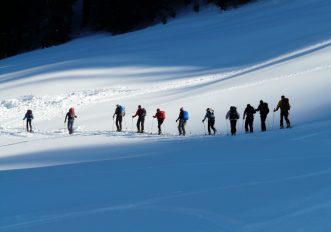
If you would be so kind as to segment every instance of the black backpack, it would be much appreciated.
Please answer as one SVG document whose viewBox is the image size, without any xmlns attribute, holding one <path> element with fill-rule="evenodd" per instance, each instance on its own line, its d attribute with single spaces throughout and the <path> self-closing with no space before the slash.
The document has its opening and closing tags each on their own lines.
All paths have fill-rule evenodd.
<svg viewBox="0 0 331 232">
<path fill-rule="evenodd" d="M 33 116 L 32 111 L 33 110 L 28 109 L 30 110 L 27 110 L 27 114 L 29 118 L 32 118 L 32 114 Z"/>
<path fill-rule="evenodd" d="M 231 120 L 238 119 L 239 119 L 239 116 L 236 110 L 236 107 L 231 107 L 230 110 L 230 118 Z"/>
<path fill-rule="evenodd" d="M 146 112 L 145 108 L 142 108 L 141 111 L 141 117 L 145 117 L 146 116 Z"/>
<path fill-rule="evenodd" d="M 267 115 L 269 112 L 268 104 L 267 103 L 263 103 L 263 113 Z"/>
</svg>

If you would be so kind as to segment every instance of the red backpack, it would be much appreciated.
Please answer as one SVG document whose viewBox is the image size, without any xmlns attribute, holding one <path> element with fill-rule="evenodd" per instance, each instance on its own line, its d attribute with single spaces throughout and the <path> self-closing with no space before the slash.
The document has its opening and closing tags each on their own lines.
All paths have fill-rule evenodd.
<svg viewBox="0 0 331 232">
<path fill-rule="evenodd" d="M 159 119 L 165 119 L 166 118 L 165 113 L 165 111 L 160 111 L 159 115 Z"/>
<path fill-rule="evenodd" d="M 71 117 L 75 117 L 75 111 L 73 107 L 72 106 L 69 110 L 69 113 Z"/>
</svg>

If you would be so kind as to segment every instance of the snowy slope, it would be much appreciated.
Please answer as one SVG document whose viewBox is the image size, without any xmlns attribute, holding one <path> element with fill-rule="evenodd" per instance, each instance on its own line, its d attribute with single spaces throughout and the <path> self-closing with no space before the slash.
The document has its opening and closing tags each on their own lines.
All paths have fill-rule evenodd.
<svg viewBox="0 0 331 232">
<path fill-rule="evenodd" d="M 0 231 L 276 231 L 329 231 L 331 227 L 330 168 L 331 154 L 330 135 L 331 45 L 331 2 L 324 0 L 265 0 L 231 11 L 223 12 L 210 7 L 197 14 L 184 14 L 165 25 L 159 25 L 136 32 L 113 37 L 104 34 L 78 39 L 63 45 L 28 53 L 0 61 L 0 137 Z M 290 117 L 294 126 L 291 130 L 278 130 L 279 114 L 269 114 L 267 133 L 259 133 L 259 116 L 255 121 L 255 135 L 242 135 L 242 119 L 239 123 L 239 136 L 229 138 L 225 115 L 230 105 L 237 105 L 241 115 L 247 103 L 257 106 L 261 98 L 274 108 L 282 94 L 289 96 L 292 107 Z M 130 115 L 134 113 L 139 103 L 147 109 L 146 131 L 156 133 L 156 126 L 151 117 L 159 106 L 168 113 L 164 128 L 165 135 L 160 137 L 151 134 L 137 135 Z M 216 114 L 216 126 L 221 134 L 211 138 L 204 135 L 202 120 L 207 107 L 212 107 Z M 119 134 L 113 131 L 112 118 L 116 103 L 124 104 L 126 108 L 125 132 Z M 178 138 L 175 120 L 181 105 L 190 112 L 187 138 Z M 63 130 L 64 115 L 70 106 L 75 106 L 78 116 L 75 135 L 69 136 Z M 28 107 L 34 110 L 35 133 L 29 134 L 22 129 L 22 119 Z"/>
</svg>

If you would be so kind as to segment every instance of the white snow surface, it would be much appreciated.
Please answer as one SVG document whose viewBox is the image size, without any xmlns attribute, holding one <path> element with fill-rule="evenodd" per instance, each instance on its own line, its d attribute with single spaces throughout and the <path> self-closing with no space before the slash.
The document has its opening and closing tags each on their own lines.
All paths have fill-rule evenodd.
<svg viewBox="0 0 331 232">
<path fill-rule="evenodd" d="M 204 8 L 200 13 L 183 13 L 166 25 L 157 25 L 138 31 L 117 36 L 102 34 L 76 39 L 63 45 L 27 53 L 0 61 L 0 231 L 168 231 L 291 232 L 295 231 L 306 232 L 331 231 L 331 109 L 331 2 L 327 0 L 262 0 L 224 13 L 213 7 Z M 268 102 L 271 110 L 275 107 L 282 94 L 290 99 L 292 129 L 279 130 L 279 112 L 268 115 L 267 132 L 261 134 L 259 114 L 255 118 L 255 134 L 243 134 L 243 119 L 239 120 L 237 137 L 227 136 L 229 132 L 225 115 L 231 105 L 237 106 L 241 116 L 247 103 L 257 107 L 260 99 Z M 207 107 L 215 109 L 217 136 L 206 136 L 202 121 Z M 130 119 L 140 103 L 147 111 L 145 134 L 135 134 L 135 122 Z M 178 137 L 176 120 L 181 106 L 190 113 L 187 137 Z M 115 132 L 112 117 L 117 103 L 127 107 L 123 133 Z M 76 108 L 75 135 L 68 135 L 63 124 L 65 114 L 71 105 Z M 164 135 L 158 136 L 156 124 L 152 117 L 158 107 L 167 112 L 163 127 Z M 34 133 L 24 132 L 22 120 L 27 109 L 32 109 L 35 117 L 33 121 Z"/>
</svg>

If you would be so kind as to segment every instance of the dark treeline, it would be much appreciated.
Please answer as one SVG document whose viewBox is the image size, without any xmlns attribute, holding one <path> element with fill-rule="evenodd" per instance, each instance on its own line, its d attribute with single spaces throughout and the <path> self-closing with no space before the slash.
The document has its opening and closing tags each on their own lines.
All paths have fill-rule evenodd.
<svg viewBox="0 0 331 232">
<path fill-rule="evenodd" d="M 198 12 L 202 4 L 216 4 L 223 10 L 253 1 L 251 0 L 31 0 L 0 0 L 0 58 L 8 57 L 23 52 L 38 48 L 42 48 L 60 44 L 69 40 L 72 32 L 72 17 L 74 13 L 74 5 L 77 1 L 81 1 L 82 5 L 81 12 L 75 12 L 81 14 L 80 30 L 108 31 L 114 34 L 118 34 L 127 32 L 156 23 L 167 23 L 168 18 L 176 17 L 176 11 L 186 6 L 192 6 L 193 10 Z"/>
<path fill-rule="evenodd" d="M 11 56 L 24 51 L 28 51 L 37 48 L 60 44 L 65 42 L 69 39 L 71 24 L 71 18 L 73 13 L 72 8 L 74 0 L 0 0 L 0 58 Z"/>
</svg>

